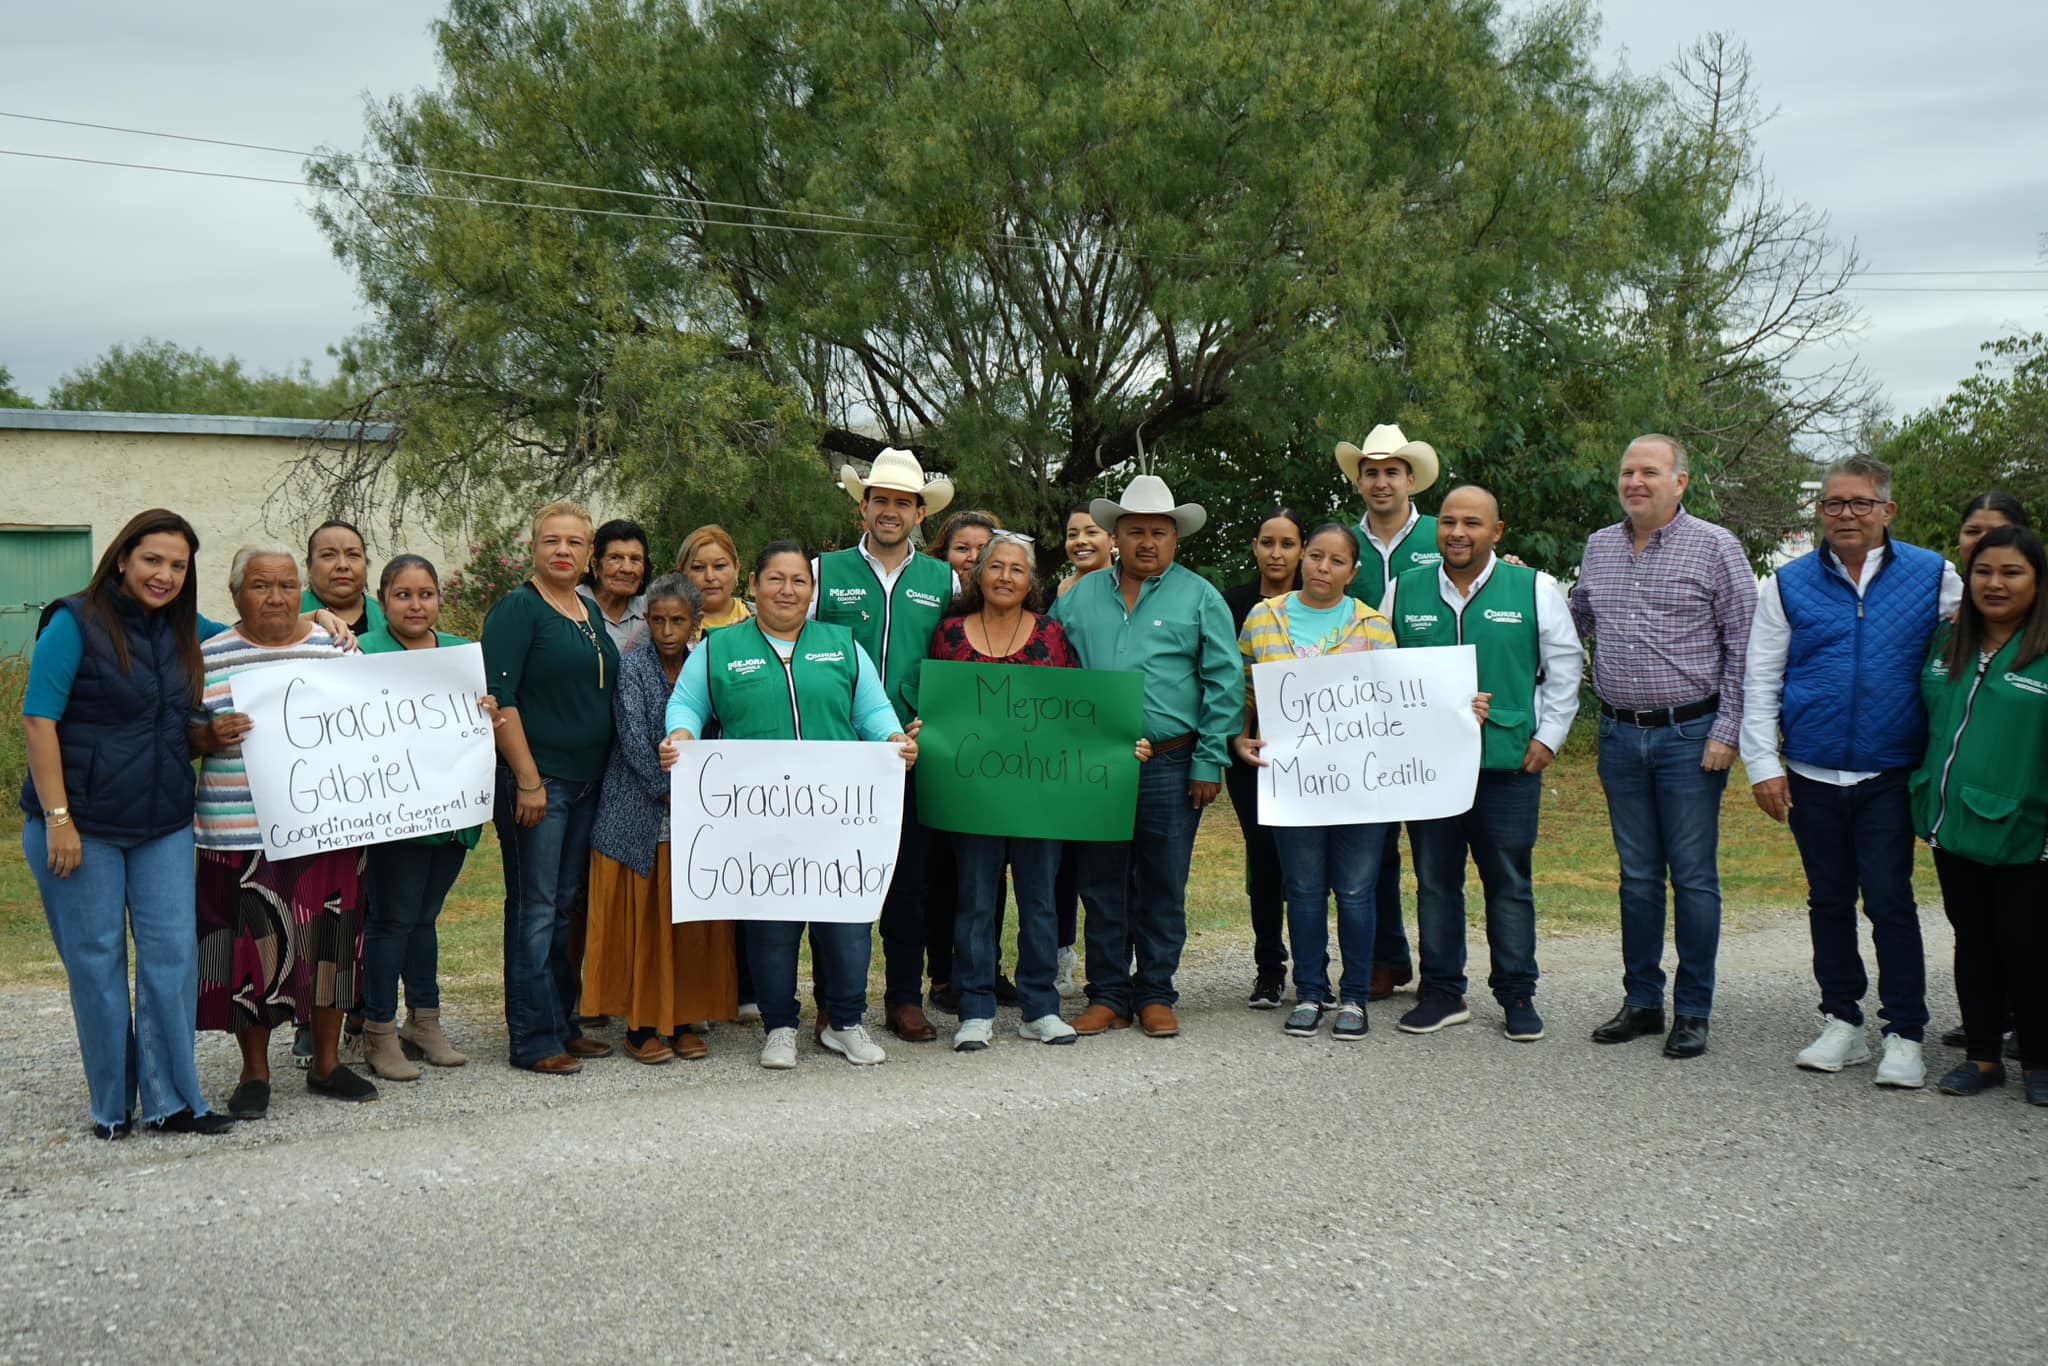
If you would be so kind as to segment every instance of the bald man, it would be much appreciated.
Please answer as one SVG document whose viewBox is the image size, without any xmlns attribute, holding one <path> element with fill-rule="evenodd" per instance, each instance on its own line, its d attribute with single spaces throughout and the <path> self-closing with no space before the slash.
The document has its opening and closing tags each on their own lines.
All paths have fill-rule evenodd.
<svg viewBox="0 0 2048 1366">
<path fill-rule="evenodd" d="M 1490 695 L 1474 803 L 1466 814 L 1408 825 L 1418 882 L 1418 932 L 1421 979 L 1417 1005 L 1397 1022 L 1403 1032 L 1422 1034 L 1467 1022 L 1465 871 L 1468 852 L 1483 883 L 1491 967 L 1488 984 L 1503 1012 L 1502 1031 L 1511 1041 L 1534 1042 L 1545 1030 L 1533 1001 L 1538 975 L 1535 947 L 1532 853 L 1537 834 L 1542 771 L 1555 759 L 1577 712 L 1583 659 L 1566 598 L 1552 576 L 1498 559 L 1494 553 L 1505 527 L 1495 497 L 1482 487 L 1466 485 L 1447 493 L 1436 516 L 1440 564 L 1407 570 L 1389 588 L 1386 611 L 1402 649 L 1470 645 L 1476 649 L 1479 692 Z"/>
</svg>

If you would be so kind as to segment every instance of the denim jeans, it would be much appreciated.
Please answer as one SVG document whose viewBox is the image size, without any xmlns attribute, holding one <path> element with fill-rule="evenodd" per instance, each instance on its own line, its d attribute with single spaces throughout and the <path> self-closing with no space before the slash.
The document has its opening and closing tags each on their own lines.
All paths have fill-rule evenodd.
<svg viewBox="0 0 2048 1366">
<path fill-rule="evenodd" d="M 1824 1012 L 1857 1026 L 1864 1021 L 1860 1002 L 1870 985 L 1858 948 L 1857 901 L 1860 892 L 1878 963 L 1880 1013 L 1886 1033 L 1921 1042 L 1929 1014 L 1925 1002 L 1925 961 L 1912 877 L 1916 844 L 1907 787 L 1911 770 L 1899 767 L 1847 788 L 1788 774 L 1792 805 L 1789 821 L 1809 884 L 1809 914 L 1814 970 Z M 2018 762 L 2039 762 L 2039 756 L 2028 756 Z"/>
<path fill-rule="evenodd" d="M 1282 930 L 1289 927 L 1281 862 L 1274 828 L 1260 824 L 1257 817 L 1257 768 L 1234 760 L 1224 771 L 1225 784 L 1244 841 L 1247 896 L 1254 939 L 1254 964 L 1260 973 L 1283 971 L 1288 963 L 1288 948 Z"/>
<path fill-rule="evenodd" d="M 1328 902 L 1334 895 L 1343 968 L 1339 996 L 1343 1002 L 1367 1003 L 1373 956 L 1376 888 L 1386 826 L 1377 823 L 1303 827 L 1271 827 L 1284 879 L 1289 936 L 1294 948 L 1293 978 L 1299 1002 L 1332 1002 L 1328 972 Z"/>
<path fill-rule="evenodd" d="M 200 1115 L 209 1113 L 197 1075 L 194 1047 L 198 976 L 193 834 L 189 827 L 155 839 L 128 844 L 81 835 L 82 860 L 66 879 L 48 869 L 46 822 L 31 817 L 24 821 L 21 847 L 38 886 L 55 947 L 65 967 L 93 1122 L 113 1126 L 129 1120 L 140 1098 L 143 1120 L 160 1119 L 188 1108 Z M 127 945 L 131 932 L 135 943 L 134 1013 L 131 1018 Z"/>
<path fill-rule="evenodd" d="M 1000 947 L 1000 908 L 1003 904 L 1006 866 L 1014 882 L 1018 906 L 1018 942 L 1015 980 L 1025 1021 L 1059 1012 L 1060 998 L 1053 984 L 1057 966 L 1057 918 L 1052 891 L 1065 842 L 956 833 L 949 836 L 956 870 L 956 923 L 952 949 L 953 985 L 960 994 L 961 1019 L 990 1019 L 996 1014 L 994 990 Z"/>
<path fill-rule="evenodd" d="M 1375 937 L 1372 955 L 1373 966 L 1408 970 L 1411 966 L 1410 947 L 1403 928 L 1401 890 L 1400 822 L 1389 822 L 1384 825 L 1384 843 L 1378 866 L 1375 891 Z"/>
<path fill-rule="evenodd" d="M 1418 878 L 1418 928 L 1421 990 L 1462 997 L 1466 990 L 1465 866 L 1468 849 L 1483 884 L 1491 969 L 1487 985 L 1500 1004 L 1533 997 L 1537 980 L 1531 852 L 1537 836 L 1542 775 L 1510 771 L 1481 771 L 1472 809 L 1461 816 L 1410 823 L 1409 832 Z"/>
<path fill-rule="evenodd" d="M 439 1008 L 437 918 L 468 854 L 462 844 L 451 842 L 429 845 L 406 842 L 370 846 L 366 859 L 366 896 L 361 1003 L 365 1019 L 381 1023 L 396 1020 L 399 981 L 403 978 L 406 1004 L 414 1010 Z"/>
<path fill-rule="evenodd" d="M 1124 1017 L 1149 1004 L 1173 1005 L 1179 1000 L 1173 984 L 1186 938 L 1185 890 L 1200 814 L 1188 795 L 1193 747 L 1155 757 L 1141 767 L 1132 841 L 1078 842 L 1077 886 L 1085 911 L 1087 994 L 1090 1003 L 1105 1005 Z M 1128 970 L 1133 946 L 1138 960 L 1135 977 Z"/>
<path fill-rule="evenodd" d="M 1645 728 L 1603 716 L 1598 721 L 1598 771 L 1605 793 L 1620 870 L 1619 900 L 1626 1005 L 1662 1010 L 1665 981 L 1663 966 L 1666 879 L 1668 873 L 1677 968 L 1671 996 L 1674 1013 L 1705 1018 L 1711 1015 L 1721 920 L 1721 899 L 1717 864 L 1720 812 L 1729 774 L 1699 767 L 1717 714 L 1711 713 L 1676 725 Z"/>
<path fill-rule="evenodd" d="M 501 847 L 505 893 L 504 936 L 505 1011 L 512 1064 L 523 1067 L 562 1053 L 568 1041 L 581 1035 L 573 1019 L 580 989 L 576 969 L 569 956 L 570 922 L 587 878 L 591 831 L 597 803 L 597 784 L 545 777 L 548 809 L 539 823 L 529 829 L 516 823 L 516 781 L 508 768 L 499 767 L 493 821 Z"/>
<path fill-rule="evenodd" d="M 867 980 L 872 948 L 872 927 L 866 923 L 812 922 L 809 927 L 813 952 L 813 979 L 821 1017 L 838 1029 L 860 1024 L 865 1013 Z M 800 1019 L 796 988 L 798 951 L 805 929 L 805 922 L 748 920 L 740 925 L 743 943 L 765 1030 L 796 1027 Z"/>
</svg>

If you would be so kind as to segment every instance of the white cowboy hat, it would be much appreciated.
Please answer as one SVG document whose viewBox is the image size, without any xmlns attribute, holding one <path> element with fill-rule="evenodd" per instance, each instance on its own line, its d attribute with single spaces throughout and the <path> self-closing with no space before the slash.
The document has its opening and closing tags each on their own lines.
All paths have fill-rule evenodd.
<svg viewBox="0 0 2048 1366">
<path fill-rule="evenodd" d="M 1154 475 L 1142 474 L 1133 478 L 1126 488 L 1120 501 L 1103 498 L 1094 499 L 1090 505 L 1091 516 L 1099 525 L 1113 532 L 1117 521 L 1122 516 L 1135 514 L 1167 516 L 1175 522 L 1179 536 L 1189 536 L 1200 530 L 1206 524 L 1206 511 L 1201 505 L 1190 503 L 1176 504 L 1166 482 Z"/>
<path fill-rule="evenodd" d="M 926 516 L 936 515 L 952 501 L 955 492 L 953 482 L 945 476 L 926 477 L 914 454 L 898 448 L 884 448 L 873 460 L 868 477 L 864 479 L 852 465 L 841 466 L 840 483 L 856 502 L 862 501 L 866 488 L 875 487 L 916 494 L 924 500 Z"/>
<path fill-rule="evenodd" d="M 1368 458 L 1393 456 L 1408 462 L 1415 477 L 1414 492 L 1420 492 L 1432 486 L 1439 476 L 1439 460 L 1432 446 L 1420 441 L 1409 441 L 1395 424 L 1381 424 L 1373 429 L 1362 446 L 1340 441 L 1335 448 L 1336 462 L 1352 484 L 1356 485 L 1359 465 Z"/>
</svg>

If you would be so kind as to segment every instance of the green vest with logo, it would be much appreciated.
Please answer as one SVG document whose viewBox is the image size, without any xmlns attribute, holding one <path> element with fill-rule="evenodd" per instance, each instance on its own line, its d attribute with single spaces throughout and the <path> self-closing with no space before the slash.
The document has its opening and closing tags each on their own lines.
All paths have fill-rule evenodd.
<svg viewBox="0 0 2048 1366">
<path fill-rule="evenodd" d="M 1492 695 L 1488 719 L 1483 729 L 1481 767 L 1485 770 L 1519 771 L 1535 729 L 1536 689 L 1541 670 L 1541 643 L 1536 614 L 1536 570 L 1496 560 L 1487 581 L 1464 606 L 1462 617 L 1442 594 L 1437 566 L 1410 569 L 1398 576 L 1392 624 L 1400 648 L 1470 644 L 1476 647 L 1478 690 Z"/>
<path fill-rule="evenodd" d="M 817 620 L 846 627 L 880 670 L 883 686 L 901 724 L 907 725 L 916 713 L 918 678 L 935 632 L 952 597 L 953 572 L 948 562 L 912 552 L 888 594 L 858 546 L 820 557 Z"/>
<path fill-rule="evenodd" d="M 1908 784 L 1917 834 L 1945 851 L 1991 867 L 2030 864 L 2042 859 L 2048 844 L 2048 768 L 2038 757 L 2048 753 L 2048 655 L 2015 670 L 2018 640 L 2008 641 L 1986 666 L 1968 666 L 1963 678 L 1951 680 L 1944 657 L 1951 626 L 1937 629 L 1920 681 L 1929 721 L 1927 754 Z"/>
<path fill-rule="evenodd" d="M 1432 516 L 1420 516 L 1386 559 L 1367 537 L 1362 523 L 1351 528 L 1359 551 L 1359 571 L 1347 591 L 1348 595 L 1376 609 L 1381 605 L 1389 578 L 1397 579 L 1411 569 L 1437 566 L 1442 558 L 1437 543 L 1437 520 Z"/>
<path fill-rule="evenodd" d="M 709 633 L 697 648 L 707 653 L 707 680 L 714 714 L 726 739 L 792 740 L 857 740 L 852 718 L 858 671 L 857 645 L 847 628 L 809 621 L 802 627 L 790 659 L 786 664 L 762 632 L 756 617 Z"/>
</svg>

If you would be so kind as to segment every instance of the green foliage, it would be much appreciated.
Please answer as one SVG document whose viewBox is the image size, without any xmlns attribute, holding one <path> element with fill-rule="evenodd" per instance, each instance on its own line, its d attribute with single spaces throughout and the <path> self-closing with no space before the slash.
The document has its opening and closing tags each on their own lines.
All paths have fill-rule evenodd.
<svg viewBox="0 0 2048 1366">
<path fill-rule="evenodd" d="M 443 610 L 441 629 L 474 640 L 480 639 L 484 620 L 492 606 L 532 575 L 531 543 L 522 531 L 498 529 L 488 532 L 469 548 L 471 557 L 463 567 L 452 573 L 444 571 L 442 578 Z"/>
<path fill-rule="evenodd" d="M 335 417 L 355 400 L 351 380 L 345 374 L 324 382 L 314 377 L 310 362 L 302 361 L 294 372 L 249 371 L 236 357 L 216 358 L 198 348 L 185 348 L 168 341 L 146 338 L 131 346 L 117 342 L 94 361 L 64 375 L 50 391 L 49 407 L 67 410 L 246 415 L 318 419 Z"/>
<path fill-rule="evenodd" d="M 1980 493 L 1999 489 L 2018 497 L 2039 526 L 2048 516 L 2048 334 L 2018 334 L 1986 343 L 1975 372 L 1939 405 L 1909 416 L 1879 435 L 1872 452 L 1894 468 L 1894 496 L 1901 507 L 1893 529 L 1903 540 L 1946 550 L 1953 542 L 1965 506 Z"/>
<path fill-rule="evenodd" d="M 0 793 L 10 805 L 27 775 L 26 743 L 20 722 L 27 685 L 29 662 L 27 653 L 0 656 L 0 718 L 6 718 L 0 725 Z"/>
<path fill-rule="evenodd" d="M 0 408 L 27 409 L 36 407 L 34 400 L 16 390 L 13 386 L 11 373 L 6 366 L 0 366 Z"/>
</svg>

